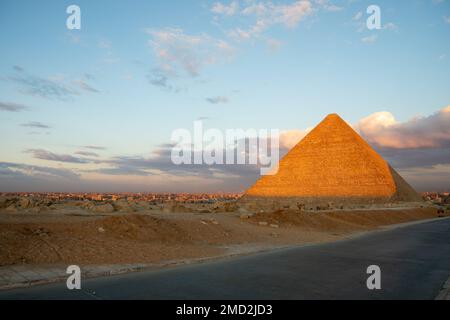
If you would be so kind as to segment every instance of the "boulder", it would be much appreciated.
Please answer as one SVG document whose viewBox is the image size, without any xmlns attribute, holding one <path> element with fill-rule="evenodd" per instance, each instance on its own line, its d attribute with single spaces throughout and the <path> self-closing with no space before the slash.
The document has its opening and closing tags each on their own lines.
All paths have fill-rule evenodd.
<svg viewBox="0 0 450 320">
<path fill-rule="evenodd" d="M 25 209 L 32 208 L 33 206 L 33 201 L 31 199 L 27 198 L 20 198 L 18 202 L 18 204 L 21 209 Z"/>
</svg>

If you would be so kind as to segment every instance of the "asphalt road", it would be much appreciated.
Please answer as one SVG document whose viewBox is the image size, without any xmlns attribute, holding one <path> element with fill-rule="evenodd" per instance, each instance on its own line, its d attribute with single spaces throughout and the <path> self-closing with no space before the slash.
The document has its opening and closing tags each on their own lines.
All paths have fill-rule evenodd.
<svg viewBox="0 0 450 320">
<path fill-rule="evenodd" d="M 353 239 L 326 244 L 293 248 L 206 263 L 153 271 L 149 271 L 82 281 L 82 290 L 70 291 L 61 283 L 0 292 L 0 299 L 434 299 L 450 275 L 450 219 L 442 219 L 368 234 Z M 381 269 L 381 290 L 372 291 L 367 289 L 366 282 L 368 276 L 366 272 L 368 265 L 378 265 Z"/>
</svg>

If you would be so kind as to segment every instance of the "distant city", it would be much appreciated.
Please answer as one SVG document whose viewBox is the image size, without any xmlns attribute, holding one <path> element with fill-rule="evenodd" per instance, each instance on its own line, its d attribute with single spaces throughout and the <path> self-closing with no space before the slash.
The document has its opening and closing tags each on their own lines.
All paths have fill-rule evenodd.
<svg viewBox="0 0 450 320">
<path fill-rule="evenodd" d="M 243 195 L 240 193 L 222 193 L 210 194 L 204 193 L 200 194 L 182 193 L 53 193 L 38 193 L 17 192 L 13 193 L 0 193 L 0 196 L 28 198 L 35 198 L 44 199 L 52 201 L 99 201 L 97 202 L 126 200 L 129 201 L 144 201 L 154 205 L 163 203 L 172 202 L 200 204 L 207 204 L 232 200 L 236 200 Z"/>
<path fill-rule="evenodd" d="M 52 201 L 96 201 L 100 202 L 109 201 L 118 201 L 122 200 L 131 201 L 143 201 L 147 202 L 151 205 L 161 204 L 171 202 L 198 204 L 210 204 L 218 202 L 238 200 L 243 194 L 241 193 L 202 193 L 198 194 L 192 193 L 56 193 L 16 192 L 6 193 L 2 192 L 0 196 L 13 197 L 46 199 Z M 450 192 L 426 192 L 421 193 L 423 200 L 431 202 L 434 204 L 450 204 Z"/>
</svg>

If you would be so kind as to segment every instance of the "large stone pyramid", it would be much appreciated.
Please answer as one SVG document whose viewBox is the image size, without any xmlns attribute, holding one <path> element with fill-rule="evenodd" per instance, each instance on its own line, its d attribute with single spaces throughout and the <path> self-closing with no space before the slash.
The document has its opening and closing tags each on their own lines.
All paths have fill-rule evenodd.
<svg viewBox="0 0 450 320">
<path fill-rule="evenodd" d="M 336 114 L 329 115 L 288 153 L 279 163 L 278 174 L 261 177 L 245 194 L 239 202 L 248 207 L 273 209 L 290 206 L 307 207 L 326 206 L 340 207 L 357 204 L 377 204 L 397 202 L 417 202 L 422 201 L 416 192 L 367 142 Z"/>
</svg>

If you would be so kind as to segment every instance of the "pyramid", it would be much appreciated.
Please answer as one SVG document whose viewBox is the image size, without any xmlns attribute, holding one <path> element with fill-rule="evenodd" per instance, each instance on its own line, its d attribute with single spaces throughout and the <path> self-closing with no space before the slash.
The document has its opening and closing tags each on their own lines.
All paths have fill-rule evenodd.
<svg viewBox="0 0 450 320">
<path fill-rule="evenodd" d="M 398 202 L 417 202 L 421 201 L 418 194 L 367 142 L 336 114 L 330 114 L 293 148 L 288 153 L 279 163 L 278 172 L 274 175 L 262 176 L 244 195 L 239 202 L 243 205 L 260 208 L 270 208 L 275 209 L 280 207 L 305 206 L 345 206 L 357 204 L 374 204 Z"/>
</svg>

